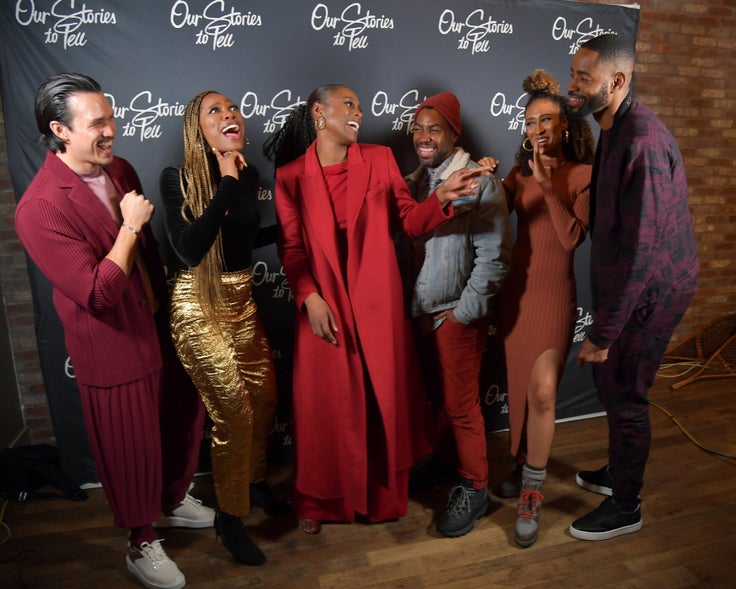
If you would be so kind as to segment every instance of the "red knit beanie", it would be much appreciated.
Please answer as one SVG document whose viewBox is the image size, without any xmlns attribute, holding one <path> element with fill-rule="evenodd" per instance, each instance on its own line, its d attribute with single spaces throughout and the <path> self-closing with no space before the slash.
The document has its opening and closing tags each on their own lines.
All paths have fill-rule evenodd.
<svg viewBox="0 0 736 589">
<path fill-rule="evenodd" d="M 421 110 L 427 107 L 435 108 L 447 121 L 459 136 L 462 130 L 460 119 L 460 104 L 456 96 L 450 92 L 442 92 L 426 99 L 418 106 L 414 115 L 414 120 Z"/>
</svg>

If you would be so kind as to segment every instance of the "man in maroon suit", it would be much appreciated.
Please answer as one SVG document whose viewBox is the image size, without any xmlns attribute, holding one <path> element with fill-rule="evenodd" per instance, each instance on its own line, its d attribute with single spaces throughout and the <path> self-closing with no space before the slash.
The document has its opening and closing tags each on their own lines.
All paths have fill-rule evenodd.
<svg viewBox="0 0 736 589">
<path fill-rule="evenodd" d="M 197 464 L 204 412 L 195 389 L 183 378 L 166 330 L 165 303 L 167 299 L 165 280 L 156 242 L 149 226 L 154 207 L 144 196 L 137 174 L 128 162 L 112 155 L 116 128 L 110 104 L 95 81 L 81 74 L 59 74 L 45 80 L 36 93 L 35 113 L 42 143 L 49 148 L 45 161 L 19 202 L 16 212 L 16 230 L 31 258 L 52 284 L 54 304 L 64 328 L 66 347 L 74 366 L 91 450 L 117 526 L 131 529 L 126 560 L 128 568 L 146 587 L 177 589 L 186 585 L 184 576 L 164 552 L 152 524 L 164 513 L 161 524 L 191 527 L 212 526 L 214 512 L 186 493 Z"/>
</svg>

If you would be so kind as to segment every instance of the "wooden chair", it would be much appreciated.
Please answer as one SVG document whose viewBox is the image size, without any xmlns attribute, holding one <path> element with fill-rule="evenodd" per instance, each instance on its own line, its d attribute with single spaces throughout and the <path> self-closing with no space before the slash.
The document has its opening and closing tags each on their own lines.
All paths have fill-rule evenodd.
<svg viewBox="0 0 736 589">
<path fill-rule="evenodd" d="M 662 364 L 693 363 L 697 371 L 686 378 L 671 385 L 671 389 L 677 389 L 697 380 L 704 379 L 736 377 L 736 313 L 726 315 L 708 324 L 695 333 L 677 344 L 666 352 Z"/>
</svg>

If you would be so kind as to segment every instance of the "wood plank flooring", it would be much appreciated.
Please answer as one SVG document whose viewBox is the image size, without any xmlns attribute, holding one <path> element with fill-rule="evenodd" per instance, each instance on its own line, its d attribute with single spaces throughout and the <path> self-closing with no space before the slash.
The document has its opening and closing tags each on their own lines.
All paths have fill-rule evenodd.
<svg viewBox="0 0 736 589">
<path fill-rule="evenodd" d="M 436 588 L 564 588 L 629 589 L 736 588 L 736 465 L 708 454 L 696 447 L 664 412 L 652 406 L 653 443 L 642 495 L 644 526 L 640 532 L 604 542 L 586 542 L 573 539 L 566 530 L 572 520 L 598 505 L 602 498 L 577 487 L 573 478 L 576 470 L 596 468 L 606 461 L 607 425 L 603 417 L 558 424 L 545 494 L 539 542 L 529 549 L 519 549 L 514 542 L 515 501 L 492 497 L 493 511 L 466 536 L 455 539 L 442 538 L 435 530 L 435 518 L 447 499 L 445 487 L 414 495 L 406 519 L 379 525 L 326 525 L 318 536 L 308 536 L 296 529 L 293 518 L 268 519 L 256 508 L 246 521 L 269 560 L 262 568 L 236 565 L 211 530 L 163 530 L 164 547 L 184 572 L 190 589 L 265 588 L 269 589 Z M 60 499 L 8 504 L 4 519 L 13 534 L 0 548 L 0 588 L 133 589 L 141 586 L 126 570 L 123 559 L 126 533 L 113 527 L 102 490 L 92 490 L 88 502 L 74 503 Z M 702 445 L 736 455 L 736 378 L 693 383 L 673 392 L 667 380 L 659 376 L 650 398 L 664 405 Z M 492 485 L 504 477 L 508 470 L 506 433 L 488 435 Z M 288 467 L 275 468 L 271 481 L 278 493 L 287 498 L 291 476 Z M 198 477 L 194 494 L 212 505 L 213 494 L 210 476 Z"/>
</svg>

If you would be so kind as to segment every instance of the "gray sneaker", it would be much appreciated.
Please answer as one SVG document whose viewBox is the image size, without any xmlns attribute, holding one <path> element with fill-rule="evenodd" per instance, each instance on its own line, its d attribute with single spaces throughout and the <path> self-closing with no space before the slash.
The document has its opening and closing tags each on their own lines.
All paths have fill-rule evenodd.
<svg viewBox="0 0 736 589">
<path fill-rule="evenodd" d="M 537 541 L 538 533 L 538 525 L 542 502 L 544 497 L 541 491 L 522 488 L 519 495 L 519 500 L 517 512 L 517 518 L 515 526 L 515 540 L 518 545 L 524 548 L 530 547 Z"/>
<path fill-rule="evenodd" d="M 609 465 L 606 465 L 599 469 L 594 471 L 579 471 L 576 475 L 576 481 L 579 486 L 587 490 L 607 496 L 612 496 L 613 492 L 613 480 L 609 470 Z"/>
<path fill-rule="evenodd" d="M 474 526 L 474 522 L 487 514 L 490 506 L 486 487 L 479 490 L 461 484 L 452 488 L 450 492 L 447 509 L 438 520 L 437 528 L 440 533 L 449 537 L 457 537 L 468 533 Z"/>
<path fill-rule="evenodd" d="M 150 543 L 144 541 L 139 547 L 129 546 L 125 559 L 128 570 L 148 589 L 182 589 L 186 584 L 185 578 L 177 566 L 167 555 L 161 546 L 161 540 L 156 540 Z"/>
</svg>

